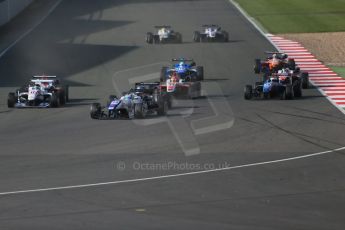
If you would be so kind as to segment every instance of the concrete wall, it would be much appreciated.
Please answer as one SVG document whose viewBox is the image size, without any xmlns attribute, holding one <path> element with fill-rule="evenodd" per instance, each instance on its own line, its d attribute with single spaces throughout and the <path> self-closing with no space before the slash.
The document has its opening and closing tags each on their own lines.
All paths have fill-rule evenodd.
<svg viewBox="0 0 345 230">
<path fill-rule="evenodd" d="M 0 26 L 8 22 L 32 2 L 34 0 L 0 0 Z"/>
</svg>

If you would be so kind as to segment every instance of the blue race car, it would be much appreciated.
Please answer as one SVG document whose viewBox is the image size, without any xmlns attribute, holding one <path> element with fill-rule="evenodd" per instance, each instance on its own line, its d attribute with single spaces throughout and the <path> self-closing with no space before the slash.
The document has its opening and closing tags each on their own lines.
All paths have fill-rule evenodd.
<svg viewBox="0 0 345 230">
<path fill-rule="evenodd" d="M 244 98 L 247 100 L 254 98 L 252 97 L 268 99 L 269 98 L 280 97 L 280 99 L 285 100 L 293 99 L 296 97 L 302 97 L 302 80 L 299 76 L 290 74 L 285 72 L 281 72 L 279 73 L 274 73 L 268 78 L 262 82 L 256 82 L 254 86 L 250 85 L 246 85 L 244 89 Z"/>
<path fill-rule="evenodd" d="M 162 67 L 160 75 L 160 82 L 164 82 L 168 79 L 169 79 L 171 75 L 176 73 L 181 80 L 186 82 L 203 81 L 204 79 L 204 73 L 203 66 L 196 66 L 196 63 L 191 59 L 187 59 L 181 58 L 179 59 L 172 59 L 173 63 L 171 68 L 167 67 Z"/>
</svg>

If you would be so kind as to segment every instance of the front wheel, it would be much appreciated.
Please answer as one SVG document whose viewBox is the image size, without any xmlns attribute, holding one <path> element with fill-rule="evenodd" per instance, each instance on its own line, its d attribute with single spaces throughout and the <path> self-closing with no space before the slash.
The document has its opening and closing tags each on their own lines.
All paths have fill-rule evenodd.
<svg viewBox="0 0 345 230">
<path fill-rule="evenodd" d="M 290 100 L 294 98 L 294 93 L 292 85 L 286 85 L 281 97 L 281 99 L 286 100 Z"/>
</svg>

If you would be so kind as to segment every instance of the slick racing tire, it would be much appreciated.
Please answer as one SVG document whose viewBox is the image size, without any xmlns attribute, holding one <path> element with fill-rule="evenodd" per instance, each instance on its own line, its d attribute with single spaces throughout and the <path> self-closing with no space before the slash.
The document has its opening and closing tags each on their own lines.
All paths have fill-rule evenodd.
<svg viewBox="0 0 345 230">
<path fill-rule="evenodd" d="M 196 69 L 197 77 L 197 81 L 203 81 L 204 79 L 204 70 L 203 66 L 197 66 Z"/>
<path fill-rule="evenodd" d="M 293 85 L 294 97 L 295 97 L 299 98 L 302 97 L 302 86 L 300 80 L 296 80 Z"/>
<path fill-rule="evenodd" d="M 309 87 L 309 74 L 306 72 L 302 72 L 301 74 L 302 84 L 302 88 L 304 89 L 308 89 Z"/>
<path fill-rule="evenodd" d="M 194 42 L 201 42 L 201 36 L 199 31 L 195 31 L 194 34 L 193 38 Z"/>
<path fill-rule="evenodd" d="M 288 65 L 289 69 L 294 70 L 295 70 L 296 66 L 295 61 L 294 59 L 288 59 Z"/>
<path fill-rule="evenodd" d="M 286 85 L 284 92 L 283 90 L 282 98 L 280 99 L 286 100 L 290 100 L 294 98 L 294 93 L 292 85 Z"/>
<path fill-rule="evenodd" d="M 92 103 L 90 109 L 90 117 L 93 119 L 99 119 L 101 116 L 101 107 L 100 103 Z"/>
<path fill-rule="evenodd" d="M 9 93 L 8 95 L 7 104 L 8 108 L 12 108 L 14 107 L 16 102 L 16 98 L 15 93 Z"/>
<path fill-rule="evenodd" d="M 148 44 L 152 44 L 154 39 L 153 36 L 154 35 L 150 32 L 148 32 L 146 36 L 146 41 Z"/>
<path fill-rule="evenodd" d="M 60 105 L 59 100 L 60 98 L 58 94 L 54 93 L 53 92 L 50 98 L 50 107 L 55 108 L 59 107 L 59 103 Z"/>
<path fill-rule="evenodd" d="M 182 34 L 178 32 L 176 32 L 176 43 L 182 43 Z"/>
<path fill-rule="evenodd" d="M 64 88 L 65 94 L 65 102 L 69 102 L 69 87 L 67 84 Z"/>
<path fill-rule="evenodd" d="M 168 106 L 168 101 L 163 98 L 161 98 L 158 105 L 157 115 L 159 116 L 163 116 L 167 114 Z"/>
<path fill-rule="evenodd" d="M 246 100 L 250 100 L 252 98 L 253 94 L 252 85 L 246 85 L 244 89 L 244 99 Z"/>
<path fill-rule="evenodd" d="M 60 105 L 65 105 L 66 101 L 66 91 L 63 89 L 61 89 L 58 93 Z"/>
<path fill-rule="evenodd" d="M 141 103 L 138 103 L 134 104 L 134 117 L 140 119 L 145 118 L 146 113 L 145 112 L 143 106 L 143 104 Z"/>
</svg>

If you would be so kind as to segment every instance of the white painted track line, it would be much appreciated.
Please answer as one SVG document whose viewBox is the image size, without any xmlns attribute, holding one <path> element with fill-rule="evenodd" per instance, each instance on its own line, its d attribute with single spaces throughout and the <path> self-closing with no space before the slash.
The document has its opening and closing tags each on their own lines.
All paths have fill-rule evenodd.
<svg viewBox="0 0 345 230">
<path fill-rule="evenodd" d="M 345 150 L 345 146 L 336 149 L 330 150 L 293 157 L 275 160 L 259 162 L 227 167 L 215 169 L 183 173 L 166 175 L 151 177 L 133 179 L 113 181 L 97 183 L 85 184 L 66 186 L 56 187 L 42 188 L 36 189 L 22 190 L 3 192 L 0 193 L 0 196 L 11 195 L 15 195 L 29 193 L 45 192 L 52 191 L 73 189 L 77 189 L 93 187 L 97 187 L 109 185 L 113 185 L 131 183 L 148 181 L 182 177 L 196 175 L 211 173 L 216 172 L 227 171 L 237 169 L 246 168 L 265 165 L 280 163 L 296 160 L 309 158 Z"/>
</svg>

